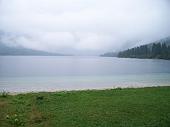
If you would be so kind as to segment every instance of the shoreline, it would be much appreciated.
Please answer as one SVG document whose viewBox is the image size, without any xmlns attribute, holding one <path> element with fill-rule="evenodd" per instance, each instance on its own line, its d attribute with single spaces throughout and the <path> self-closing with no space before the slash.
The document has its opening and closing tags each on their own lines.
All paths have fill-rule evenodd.
<svg viewBox="0 0 170 127">
<path fill-rule="evenodd" d="M 131 87 L 119 87 L 105 88 L 99 88 L 85 89 L 72 89 L 58 90 L 50 90 L 44 91 L 46 90 L 42 91 L 30 91 L 16 92 L 9 92 L 4 90 L 0 91 L 0 94 L 3 92 L 9 93 L 8 94 L 13 96 L 23 94 L 27 94 L 32 93 L 30 94 L 34 93 L 32 94 L 36 93 L 34 94 L 43 93 L 54 93 L 67 92 L 65 93 L 70 92 L 74 92 L 89 91 L 103 91 L 108 90 L 123 89 L 136 89 L 151 88 L 155 88 L 166 87 L 170 87 L 170 85 L 166 85 L 156 86 L 152 85 L 154 86 L 144 86 L 138 87 L 140 86 L 133 87 L 135 86 Z"/>
</svg>

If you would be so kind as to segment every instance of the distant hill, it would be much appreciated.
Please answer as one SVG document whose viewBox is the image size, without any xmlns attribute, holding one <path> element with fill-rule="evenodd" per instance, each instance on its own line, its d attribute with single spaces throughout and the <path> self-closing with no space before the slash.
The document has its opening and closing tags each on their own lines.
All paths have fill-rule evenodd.
<svg viewBox="0 0 170 127">
<path fill-rule="evenodd" d="M 0 43 L 0 53 L 1 57 L 3 55 L 17 55 L 32 56 L 62 56 L 65 54 L 55 53 L 51 53 L 43 51 L 36 50 L 20 47 L 12 47 L 8 46 L 1 42 Z"/>
<path fill-rule="evenodd" d="M 170 37 L 167 37 L 167 38 L 159 40 L 149 44 L 143 45 L 129 49 L 122 51 L 118 53 L 118 57 L 127 58 L 145 58 L 162 59 L 170 59 Z"/>
</svg>

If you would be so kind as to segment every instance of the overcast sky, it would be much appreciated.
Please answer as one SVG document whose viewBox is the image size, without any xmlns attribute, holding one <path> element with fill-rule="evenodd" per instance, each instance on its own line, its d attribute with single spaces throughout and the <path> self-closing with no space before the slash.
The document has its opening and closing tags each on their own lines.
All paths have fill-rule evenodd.
<svg viewBox="0 0 170 127">
<path fill-rule="evenodd" d="M 29 48 L 42 50 L 49 51 L 53 51 L 63 53 L 86 54 L 95 54 L 102 53 L 108 51 L 116 51 L 134 46 L 141 44 L 147 43 L 165 37 L 170 36 L 170 0 L 0 0 L 0 23 L 1 41 L 9 45 L 14 46 L 21 46 Z"/>
</svg>

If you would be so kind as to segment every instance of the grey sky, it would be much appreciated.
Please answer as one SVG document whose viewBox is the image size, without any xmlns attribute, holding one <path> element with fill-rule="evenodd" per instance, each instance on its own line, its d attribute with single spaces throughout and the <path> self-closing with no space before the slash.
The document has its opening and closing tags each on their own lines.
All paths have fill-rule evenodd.
<svg viewBox="0 0 170 127">
<path fill-rule="evenodd" d="M 106 51 L 114 51 L 145 43 L 169 36 L 170 34 L 170 0 L 0 0 L 0 31 L 6 34 L 1 34 L 1 41 L 10 45 L 19 46 L 48 51 L 54 51 L 63 53 L 92 54 L 102 53 Z"/>
</svg>

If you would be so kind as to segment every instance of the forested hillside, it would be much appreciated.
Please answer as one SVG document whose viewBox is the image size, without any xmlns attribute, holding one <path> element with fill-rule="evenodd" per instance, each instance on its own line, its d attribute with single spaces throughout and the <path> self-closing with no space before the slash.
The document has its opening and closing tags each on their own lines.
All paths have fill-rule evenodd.
<svg viewBox="0 0 170 127">
<path fill-rule="evenodd" d="M 163 44 L 159 43 L 155 44 L 155 42 L 150 48 L 148 45 L 144 45 L 130 49 L 123 51 L 122 51 L 118 53 L 118 57 L 133 58 L 151 58 L 166 59 L 170 59 L 170 46 L 167 46 L 164 42 Z"/>
<path fill-rule="evenodd" d="M 137 47 L 133 48 L 123 51 L 122 51 L 118 53 L 118 57 L 129 58 L 150 58 L 165 59 L 170 59 L 170 39 L 166 39 L 166 42 L 165 40 L 163 41 L 158 42 L 145 45 L 144 45 Z"/>
</svg>

